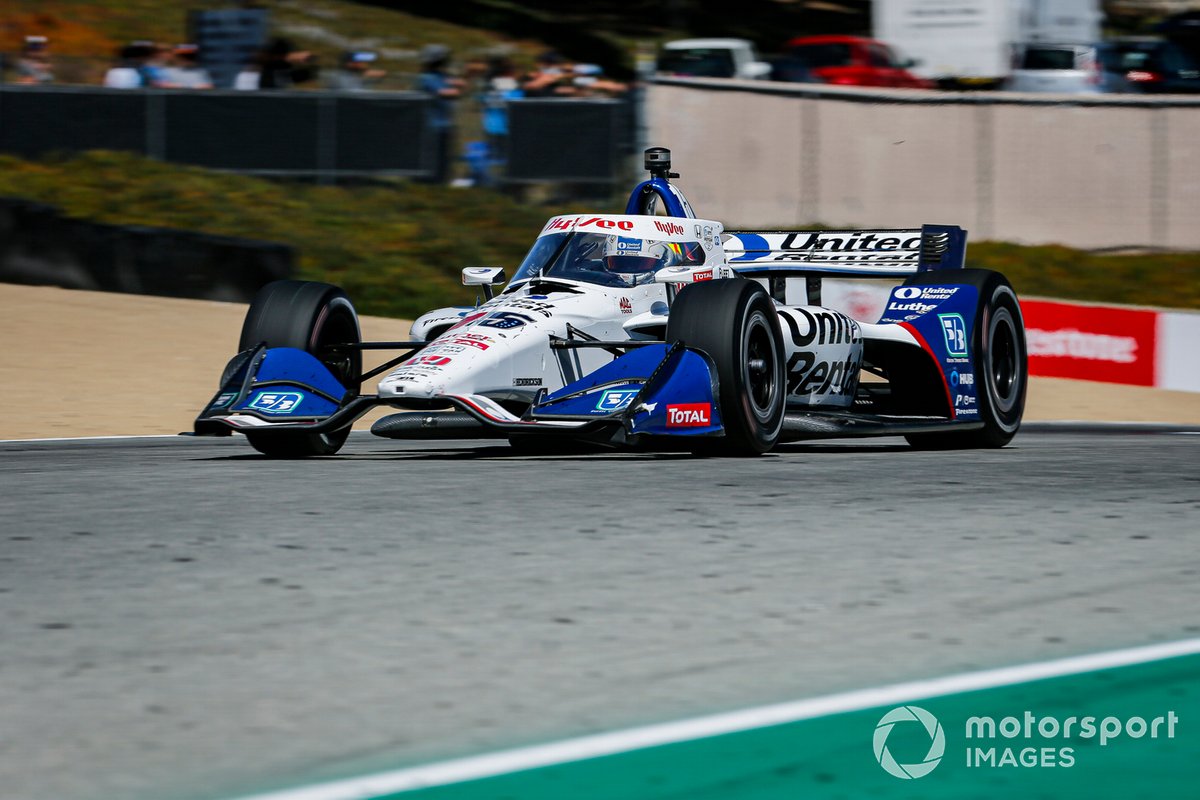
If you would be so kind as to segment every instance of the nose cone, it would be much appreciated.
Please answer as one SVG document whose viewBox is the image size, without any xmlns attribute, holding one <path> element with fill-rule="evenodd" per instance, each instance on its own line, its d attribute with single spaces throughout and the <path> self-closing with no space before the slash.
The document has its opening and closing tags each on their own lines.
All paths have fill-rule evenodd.
<svg viewBox="0 0 1200 800">
<path fill-rule="evenodd" d="M 426 399 L 445 394 L 473 394 L 485 389 L 493 388 L 491 384 L 511 385 L 511 368 L 502 356 L 509 349 L 503 340 L 493 334 L 461 329 L 444 334 L 416 355 L 403 363 L 380 381 L 378 390 L 381 397 Z"/>
<path fill-rule="evenodd" d="M 445 393 L 444 389 L 445 385 L 444 381 L 431 376 L 404 373 L 400 375 L 390 375 L 381 380 L 378 386 L 378 392 L 381 397 L 406 398 L 430 398 Z"/>
</svg>

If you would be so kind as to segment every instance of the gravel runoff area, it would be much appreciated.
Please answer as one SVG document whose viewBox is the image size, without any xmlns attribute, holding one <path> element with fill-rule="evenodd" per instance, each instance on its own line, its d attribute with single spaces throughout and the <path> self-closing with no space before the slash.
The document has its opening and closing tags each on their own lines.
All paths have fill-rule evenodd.
<svg viewBox="0 0 1200 800">
<path fill-rule="evenodd" d="M 0 439 L 118 435 L 170 434 L 190 430 L 195 415 L 217 389 L 216 382 L 226 361 L 234 353 L 246 307 L 240 304 L 0 284 L 0 342 Z M 1031 382 L 1025 420 L 1137 421 L 1200 424 L 1200 394 L 1036 377 Z M 407 340 L 409 321 L 364 316 L 363 337 L 380 340 Z M 384 411 L 378 409 L 355 426 L 364 430 Z"/>
</svg>

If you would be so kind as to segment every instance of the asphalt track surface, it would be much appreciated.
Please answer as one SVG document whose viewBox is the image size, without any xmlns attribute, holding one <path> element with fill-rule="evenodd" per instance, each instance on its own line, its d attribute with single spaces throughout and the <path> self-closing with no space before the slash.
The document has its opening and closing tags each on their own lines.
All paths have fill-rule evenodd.
<svg viewBox="0 0 1200 800">
<path fill-rule="evenodd" d="M 493 442 L 405 443 L 356 434 L 339 457 L 296 463 L 259 459 L 242 440 L 159 439 L 0 443 L 0 793 L 7 799 L 219 798 L 517 745 L 846 690 L 1133 645 L 1196 637 L 1199 620 L 1200 437 L 1192 433 L 1034 432 L 999 452 L 912 452 L 898 440 L 791 445 L 758 460 L 704 460 L 683 455 L 614 454 L 529 459 Z"/>
</svg>

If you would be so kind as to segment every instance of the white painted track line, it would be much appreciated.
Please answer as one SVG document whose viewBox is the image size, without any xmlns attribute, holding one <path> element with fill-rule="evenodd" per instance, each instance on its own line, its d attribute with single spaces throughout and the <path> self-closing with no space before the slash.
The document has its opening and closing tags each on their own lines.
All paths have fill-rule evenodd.
<svg viewBox="0 0 1200 800">
<path fill-rule="evenodd" d="M 179 438 L 180 434 L 159 434 L 157 435 L 110 435 L 75 437 L 35 438 L 7 439 L 0 440 L 0 444 L 42 443 L 53 442 L 59 442 L 117 440 L 173 439 Z"/>
</svg>

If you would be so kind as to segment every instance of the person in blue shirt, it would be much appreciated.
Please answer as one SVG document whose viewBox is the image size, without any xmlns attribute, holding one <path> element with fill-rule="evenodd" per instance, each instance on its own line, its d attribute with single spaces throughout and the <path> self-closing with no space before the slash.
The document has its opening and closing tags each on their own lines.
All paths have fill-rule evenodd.
<svg viewBox="0 0 1200 800">
<path fill-rule="evenodd" d="M 418 90 L 434 97 L 430 117 L 430 123 L 434 133 L 435 147 L 435 171 L 430 181 L 441 184 L 449 181 L 454 147 L 454 100 L 460 96 L 464 85 L 462 80 L 446 73 L 452 57 L 448 46 L 438 44 L 425 45 L 420 54 L 421 71 L 418 77 Z"/>
<path fill-rule="evenodd" d="M 509 128 L 507 101 L 523 98 L 524 93 L 520 86 L 515 67 L 507 57 L 496 57 L 489 62 L 487 75 L 485 77 L 485 91 L 481 96 L 483 129 L 487 139 L 489 158 L 496 162 L 504 162 L 507 157 Z"/>
</svg>

